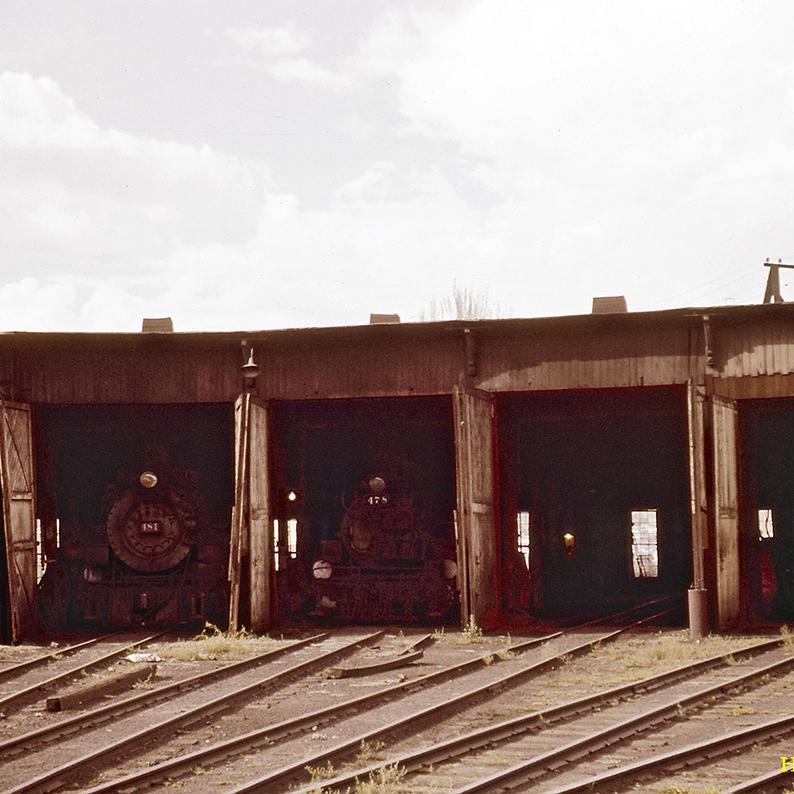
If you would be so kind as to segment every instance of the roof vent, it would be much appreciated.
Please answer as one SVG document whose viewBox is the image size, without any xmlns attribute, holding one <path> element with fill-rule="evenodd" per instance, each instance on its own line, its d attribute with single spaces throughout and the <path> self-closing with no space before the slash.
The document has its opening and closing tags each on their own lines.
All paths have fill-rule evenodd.
<svg viewBox="0 0 794 794">
<path fill-rule="evenodd" d="M 616 296 L 594 297 L 592 303 L 592 314 L 598 314 L 627 313 L 627 304 L 625 296 Z"/>
<path fill-rule="evenodd" d="M 142 322 L 142 333 L 174 333 L 172 317 L 166 317 L 164 318 L 144 318 Z"/>
<path fill-rule="evenodd" d="M 398 324 L 401 322 L 399 314 L 387 314 L 371 313 L 369 323 L 372 324 Z"/>
</svg>

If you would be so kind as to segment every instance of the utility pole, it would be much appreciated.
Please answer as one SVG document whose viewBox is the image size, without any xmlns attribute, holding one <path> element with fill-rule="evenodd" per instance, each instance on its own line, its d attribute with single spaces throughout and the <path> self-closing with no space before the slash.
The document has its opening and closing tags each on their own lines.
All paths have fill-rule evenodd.
<svg viewBox="0 0 794 794">
<path fill-rule="evenodd" d="M 779 272 L 780 268 L 794 269 L 794 264 L 784 264 L 780 258 L 777 263 L 771 263 L 768 257 L 763 265 L 769 268 L 769 272 L 763 302 L 764 304 L 773 303 L 781 303 L 785 302 L 780 291 Z"/>
</svg>

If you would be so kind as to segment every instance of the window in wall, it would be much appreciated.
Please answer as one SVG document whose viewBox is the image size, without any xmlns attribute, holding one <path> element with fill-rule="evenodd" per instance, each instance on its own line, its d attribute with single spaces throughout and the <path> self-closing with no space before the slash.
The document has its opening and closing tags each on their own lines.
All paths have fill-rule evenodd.
<svg viewBox="0 0 794 794">
<path fill-rule="evenodd" d="M 773 512 L 772 508 L 763 508 L 758 510 L 758 525 L 759 539 L 770 539 L 774 537 Z"/>
<path fill-rule="evenodd" d="M 530 513 L 526 511 L 519 511 L 517 514 L 517 549 L 523 556 L 528 570 L 529 570 L 530 530 Z"/>
<path fill-rule="evenodd" d="M 279 522 L 277 518 L 273 520 L 273 542 L 274 564 L 276 571 L 280 570 L 282 564 L 288 558 L 295 559 L 297 555 L 297 544 L 298 522 L 295 518 L 287 519 L 286 526 L 286 549 L 280 542 Z M 286 555 L 282 558 L 281 554 Z"/>
<path fill-rule="evenodd" d="M 37 584 L 41 581 L 46 568 L 46 562 L 42 537 L 42 526 L 40 518 L 36 518 L 35 532 L 36 536 L 36 552 Z"/>
<path fill-rule="evenodd" d="M 634 578 L 658 578 L 658 557 L 657 508 L 631 511 L 632 564 Z"/>
<path fill-rule="evenodd" d="M 295 559 L 297 552 L 297 542 L 298 522 L 296 518 L 287 519 L 287 551 L 291 559 Z"/>
</svg>

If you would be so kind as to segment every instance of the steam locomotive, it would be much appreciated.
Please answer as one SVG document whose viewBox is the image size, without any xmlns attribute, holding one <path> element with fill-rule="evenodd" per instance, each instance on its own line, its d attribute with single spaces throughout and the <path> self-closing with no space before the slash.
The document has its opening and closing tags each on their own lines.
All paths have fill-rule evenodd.
<svg viewBox="0 0 794 794">
<path fill-rule="evenodd" d="M 225 562 L 227 558 L 228 528 L 213 525 L 208 521 L 197 472 L 167 467 L 159 472 L 150 469 L 122 474 L 106 488 L 101 511 L 105 523 L 91 527 L 67 524 L 62 527 L 62 556 L 53 566 L 49 566 L 41 583 L 46 622 L 52 624 L 88 623 L 105 627 L 120 627 L 134 625 L 170 625 L 204 619 L 222 623 L 227 607 Z"/>
<path fill-rule="evenodd" d="M 456 584 L 457 568 L 453 543 L 448 539 L 436 537 L 424 531 L 422 517 L 410 492 L 396 485 L 390 488 L 383 477 L 374 474 L 357 490 L 345 512 L 340 530 L 332 540 L 321 541 L 319 558 L 312 563 L 311 598 L 314 604 L 313 615 L 350 621 L 373 622 L 384 621 L 421 622 L 442 618 L 455 607 L 457 599 Z"/>
</svg>

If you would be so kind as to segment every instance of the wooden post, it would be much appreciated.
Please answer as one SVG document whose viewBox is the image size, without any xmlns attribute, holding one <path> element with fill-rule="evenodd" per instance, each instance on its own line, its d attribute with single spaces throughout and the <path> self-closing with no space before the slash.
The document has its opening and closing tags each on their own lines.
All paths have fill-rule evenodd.
<svg viewBox="0 0 794 794">
<path fill-rule="evenodd" d="M 268 450 L 268 419 L 266 405 L 251 401 L 249 431 L 250 436 L 248 469 L 249 473 L 249 509 L 250 513 L 249 530 L 250 534 L 249 553 L 250 592 L 249 597 L 251 630 L 258 632 L 266 631 L 270 627 L 271 599 L 272 535 L 270 529 L 270 512 Z"/>
<path fill-rule="evenodd" d="M 248 448 L 250 408 L 251 395 L 246 393 L 239 396 L 235 404 L 235 500 L 232 516 L 230 539 L 228 576 L 230 584 L 229 619 L 229 631 L 238 631 L 240 627 L 240 606 L 243 535 L 246 525 L 248 490 Z"/>
</svg>

